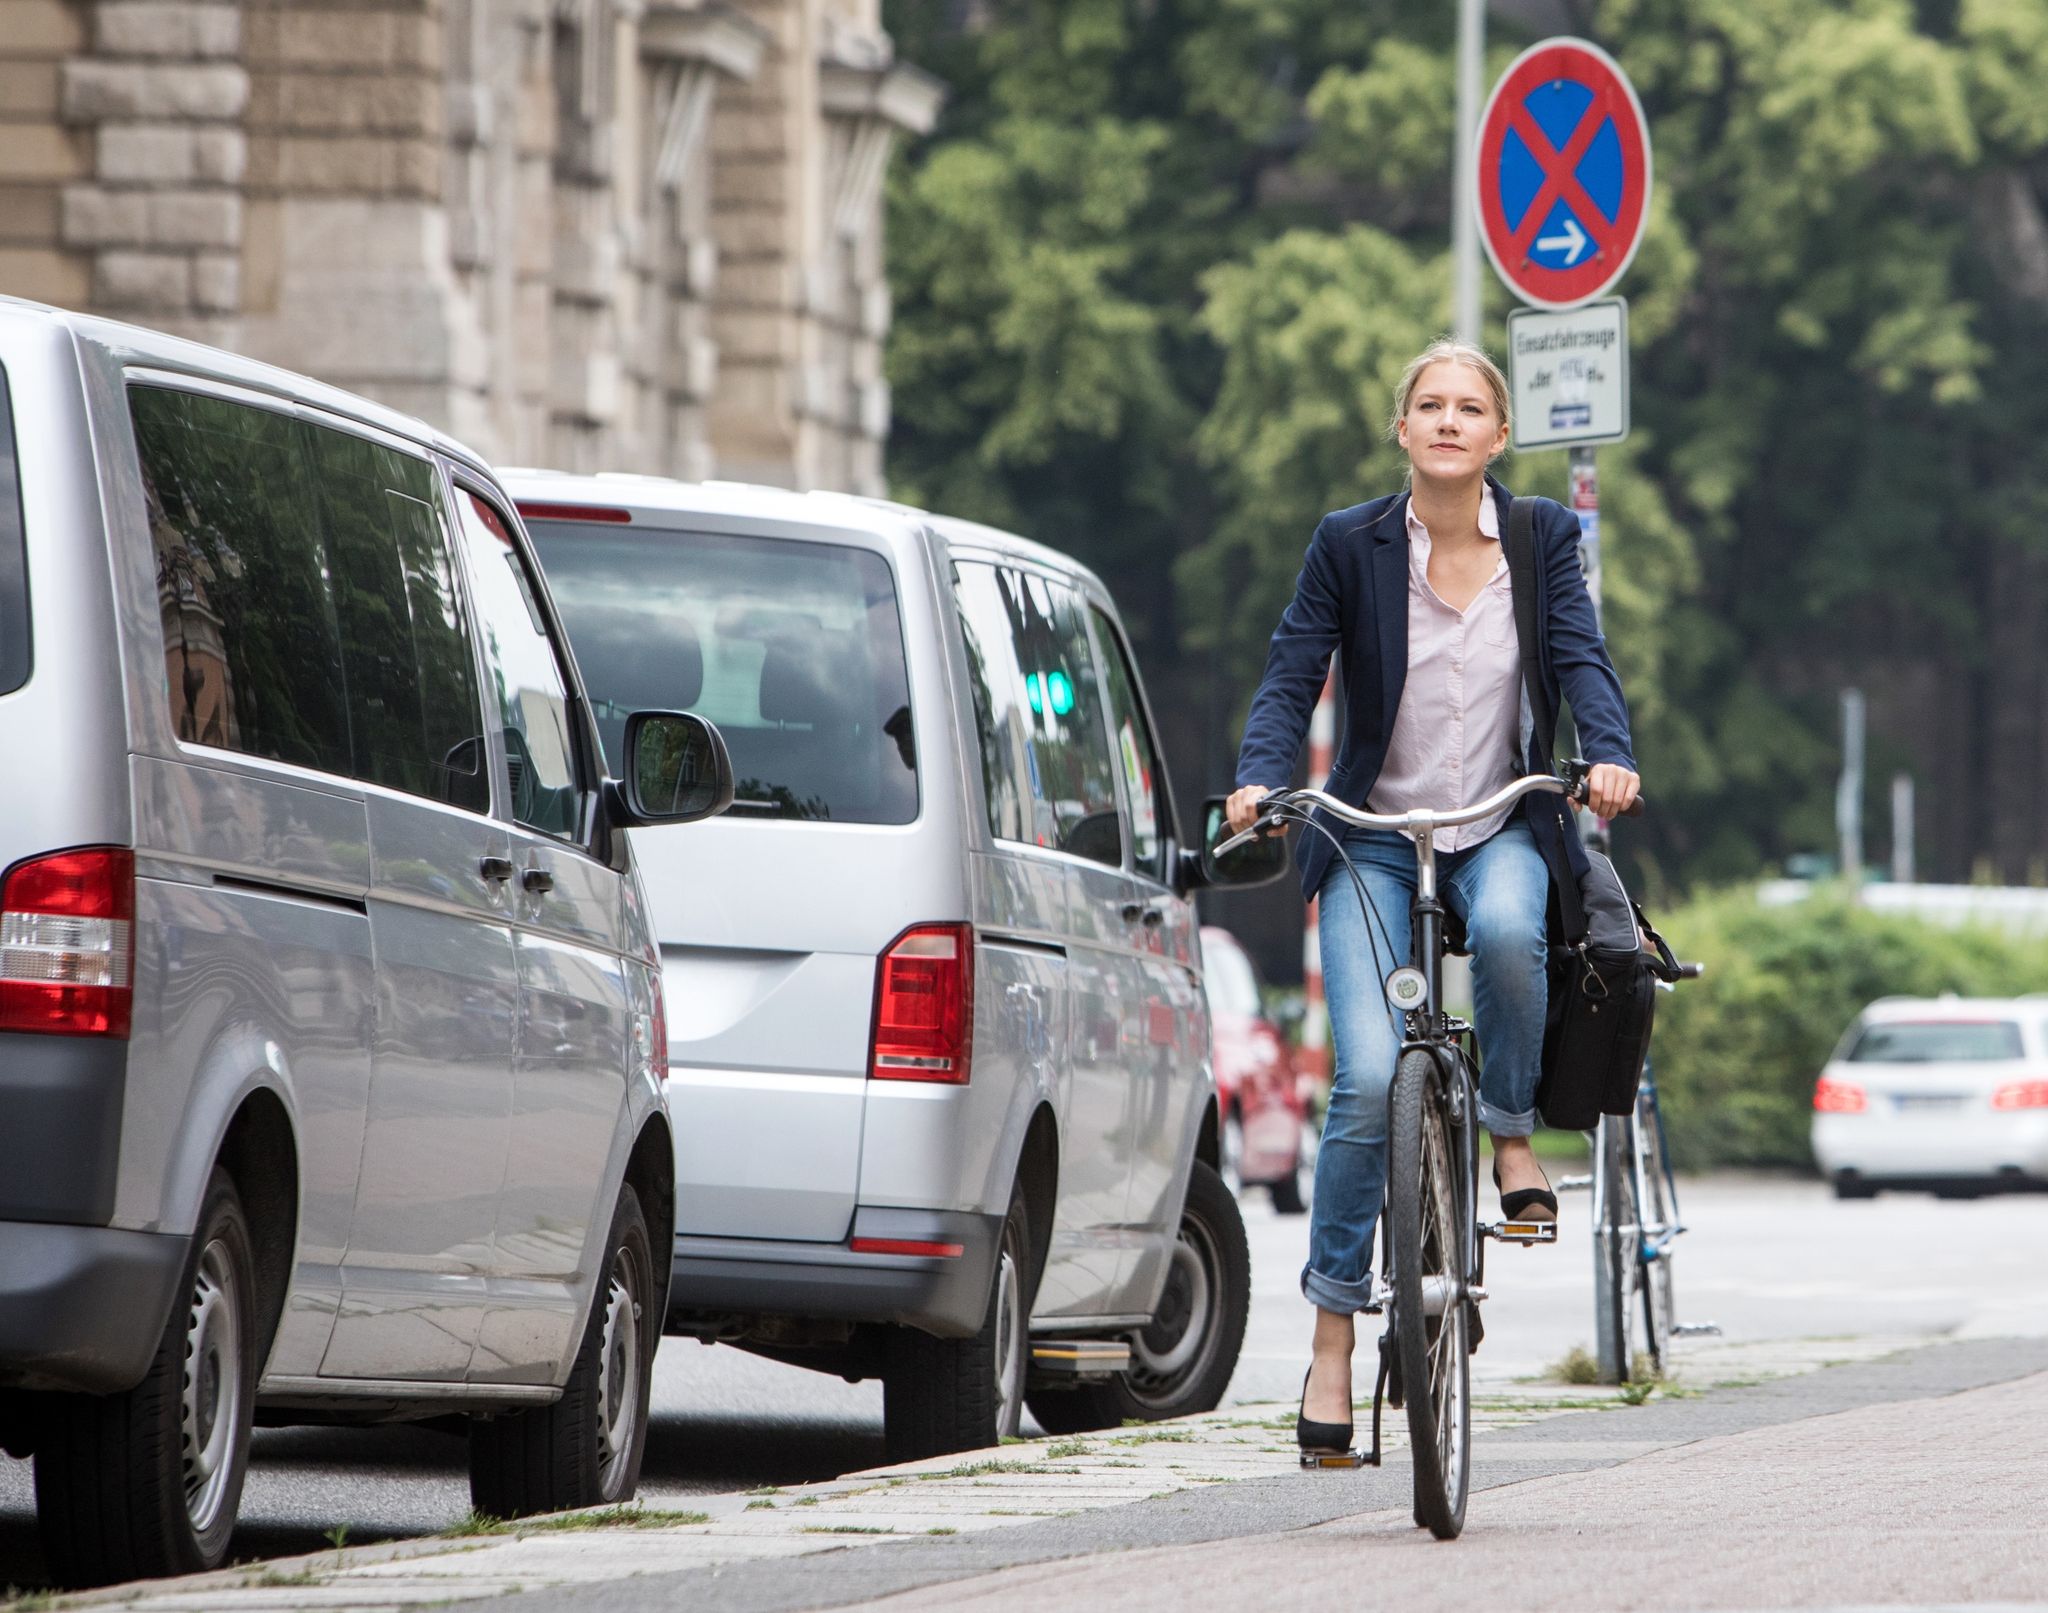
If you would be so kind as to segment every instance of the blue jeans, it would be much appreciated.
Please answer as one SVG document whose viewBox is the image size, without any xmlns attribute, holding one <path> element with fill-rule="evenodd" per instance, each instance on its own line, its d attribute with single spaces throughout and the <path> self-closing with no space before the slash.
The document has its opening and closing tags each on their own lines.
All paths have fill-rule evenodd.
<svg viewBox="0 0 2048 1613">
<path fill-rule="evenodd" d="M 1389 831 L 1353 831 L 1344 843 L 1386 930 L 1371 926 L 1341 861 L 1334 861 L 1319 893 L 1319 941 L 1337 1063 L 1315 1174 L 1309 1258 L 1300 1280 L 1305 1297 L 1322 1309 L 1350 1315 L 1366 1307 L 1372 1292 L 1371 1250 L 1386 1179 L 1389 1095 L 1403 1031 L 1383 992 L 1386 974 L 1410 961 L 1410 908 L 1418 878 L 1413 844 L 1403 835 Z M 1437 855 L 1438 889 L 1445 905 L 1465 922 L 1473 964 L 1475 1022 L 1483 1057 L 1478 1120 L 1491 1134 L 1516 1138 L 1533 1133 L 1547 994 L 1546 908 L 1550 874 L 1525 821 L 1514 819 L 1480 845 Z"/>
</svg>

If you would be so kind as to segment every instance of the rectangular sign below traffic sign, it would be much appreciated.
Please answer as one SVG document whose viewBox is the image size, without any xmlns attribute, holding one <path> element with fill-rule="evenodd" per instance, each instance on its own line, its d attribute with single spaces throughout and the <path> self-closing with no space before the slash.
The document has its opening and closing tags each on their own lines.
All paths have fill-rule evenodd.
<svg viewBox="0 0 2048 1613">
<path fill-rule="evenodd" d="M 1511 313 L 1507 320 L 1515 447 L 1523 450 L 1619 442 L 1629 431 L 1629 364 L 1626 299 L 1595 301 L 1567 311 L 1524 308 Z"/>
</svg>

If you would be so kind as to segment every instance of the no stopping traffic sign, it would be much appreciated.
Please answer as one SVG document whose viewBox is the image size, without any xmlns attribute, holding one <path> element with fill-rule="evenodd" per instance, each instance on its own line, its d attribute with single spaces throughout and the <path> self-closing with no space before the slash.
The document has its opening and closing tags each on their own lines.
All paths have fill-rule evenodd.
<svg viewBox="0 0 2048 1613">
<path fill-rule="evenodd" d="M 1576 38 L 1554 38 L 1532 46 L 1512 63 L 1485 104 L 1475 145 L 1479 168 L 1477 194 L 1481 238 L 1498 274 L 1528 304 L 1566 309 L 1599 296 L 1619 279 L 1637 251 L 1647 215 L 1651 181 L 1650 138 L 1640 102 L 1621 67 L 1601 48 Z"/>
</svg>

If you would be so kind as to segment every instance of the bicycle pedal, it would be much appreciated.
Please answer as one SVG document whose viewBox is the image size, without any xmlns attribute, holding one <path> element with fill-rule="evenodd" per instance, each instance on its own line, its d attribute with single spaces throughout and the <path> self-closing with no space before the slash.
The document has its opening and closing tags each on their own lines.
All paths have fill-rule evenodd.
<svg viewBox="0 0 2048 1613">
<path fill-rule="evenodd" d="M 1376 1459 L 1364 1451 L 1353 1449 L 1345 1452 L 1302 1451 L 1300 1455 L 1300 1467 L 1305 1470 L 1347 1470 L 1380 1465 Z"/>
<path fill-rule="evenodd" d="M 1514 1243 L 1526 1246 L 1554 1244 L 1558 1237 L 1557 1223 L 1553 1221 L 1504 1221 L 1481 1226 L 1482 1235 L 1506 1243 Z"/>
<path fill-rule="evenodd" d="M 1590 1174 L 1561 1176 L 1552 1183 L 1553 1190 L 1559 1192 L 1582 1191 L 1591 1189 L 1593 1178 Z"/>
<path fill-rule="evenodd" d="M 1710 1322 L 1704 1323 L 1674 1324 L 1672 1331 L 1675 1337 L 1694 1337 L 1721 1336 L 1723 1331 L 1719 1324 Z"/>
</svg>

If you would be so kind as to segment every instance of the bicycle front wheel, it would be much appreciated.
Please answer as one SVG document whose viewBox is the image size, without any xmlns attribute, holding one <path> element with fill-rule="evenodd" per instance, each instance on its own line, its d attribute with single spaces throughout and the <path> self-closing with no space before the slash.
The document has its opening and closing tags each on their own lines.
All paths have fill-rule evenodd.
<svg viewBox="0 0 2048 1613">
<path fill-rule="evenodd" d="M 1455 1163 L 1453 1136 L 1432 1054 L 1417 1049 L 1404 1055 L 1398 1065 L 1390 1103 L 1388 1226 L 1395 1343 L 1401 1365 L 1411 1449 L 1416 1520 L 1440 1539 L 1455 1538 L 1462 1530 L 1469 1474 L 1469 1361 L 1465 1269 L 1468 1209 Z"/>
<path fill-rule="evenodd" d="M 1659 1109 L 1652 1093 L 1646 1090 L 1638 1096 L 1635 1124 L 1635 1149 L 1643 1185 L 1641 1253 L 1639 1267 L 1645 1325 L 1645 1342 L 1652 1372 L 1662 1378 L 1668 1367 L 1675 1312 L 1672 1263 L 1676 1208 L 1665 1166 L 1665 1149 Z"/>
</svg>

